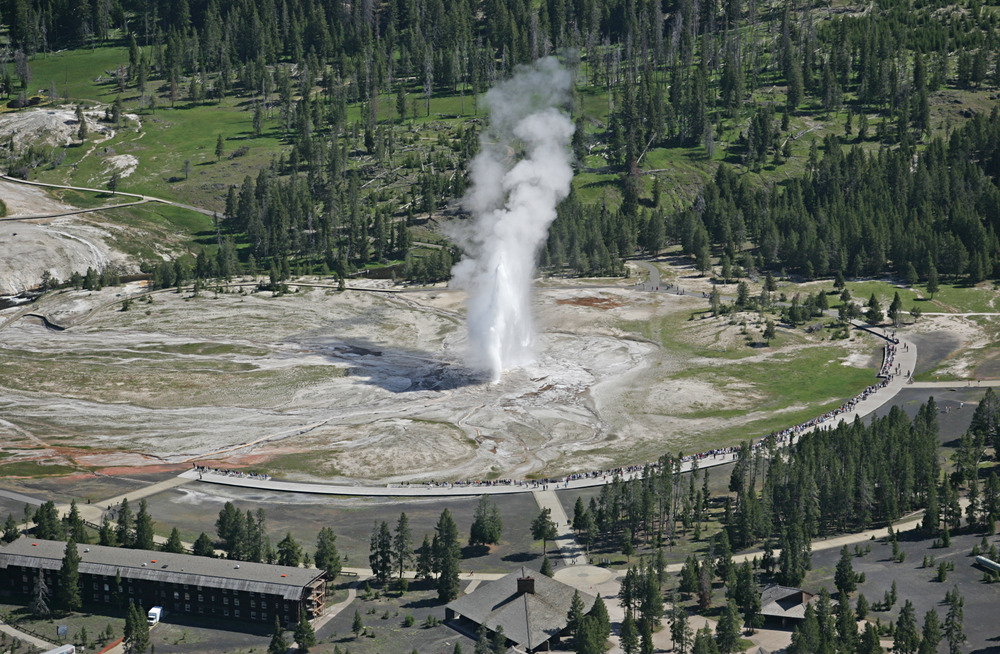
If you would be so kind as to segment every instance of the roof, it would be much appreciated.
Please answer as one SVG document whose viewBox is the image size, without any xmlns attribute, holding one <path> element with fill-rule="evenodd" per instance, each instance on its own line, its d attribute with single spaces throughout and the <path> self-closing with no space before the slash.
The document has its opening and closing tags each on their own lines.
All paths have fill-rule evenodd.
<svg viewBox="0 0 1000 654">
<path fill-rule="evenodd" d="M 95 545 L 77 544 L 81 558 L 80 569 L 81 574 L 113 576 L 120 572 L 122 579 L 148 580 L 277 595 L 289 600 L 297 600 L 302 597 L 303 587 L 310 585 L 324 574 L 321 570 L 238 561 L 156 551 L 129 549 Z M 0 571 L 12 566 L 36 569 L 59 570 L 67 543 L 61 541 L 41 540 L 22 537 L 0 548 Z"/>
<path fill-rule="evenodd" d="M 520 647 L 531 650 L 535 648 L 559 633 L 567 626 L 567 618 L 575 588 L 522 566 L 518 571 L 495 581 L 483 584 L 472 593 L 448 603 L 447 608 L 495 632 L 502 626 L 505 636 Z M 521 577 L 534 577 L 534 593 L 517 593 L 517 580 Z M 587 611 L 593 605 L 596 596 L 579 592 Z"/>
<path fill-rule="evenodd" d="M 761 594 L 761 614 L 765 616 L 799 619 L 803 619 L 805 614 L 805 607 L 814 596 L 806 591 L 796 588 L 773 585 L 764 589 Z"/>
</svg>

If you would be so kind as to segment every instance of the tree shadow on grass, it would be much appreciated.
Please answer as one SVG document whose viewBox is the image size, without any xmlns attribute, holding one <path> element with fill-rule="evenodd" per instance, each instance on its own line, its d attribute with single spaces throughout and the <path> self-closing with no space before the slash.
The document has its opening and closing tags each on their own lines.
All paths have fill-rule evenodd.
<svg viewBox="0 0 1000 654">
<path fill-rule="evenodd" d="M 536 553 L 523 552 L 504 555 L 501 559 L 506 562 L 519 563 L 523 563 L 540 559 L 542 556 Z"/>
<path fill-rule="evenodd" d="M 416 600 L 412 600 L 399 606 L 402 608 L 411 609 L 413 610 L 436 607 L 441 605 L 440 599 L 431 597 Z"/>
<path fill-rule="evenodd" d="M 462 559 L 478 558 L 486 556 L 490 553 L 490 548 L 486 545 L 467 545 L 461 549 L 461 555 Z"/>
</svg>

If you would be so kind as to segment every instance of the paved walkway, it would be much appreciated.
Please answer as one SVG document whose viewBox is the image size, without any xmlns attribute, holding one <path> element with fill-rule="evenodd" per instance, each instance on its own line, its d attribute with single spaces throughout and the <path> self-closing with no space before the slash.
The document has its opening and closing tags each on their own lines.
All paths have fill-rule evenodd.
<svg viewBox="0 0 1000 654">
<path fill-rule="evenodd" d="M 105 511 L 108 506 L 114 507 L 120 503 L 127 498 L 133 511 L 138 511 L 137 502 L 143 498 L 158 494 L 176 487 L 189 483 L 192 479 L 182 476 L 177 476 L 97 503 L 87 504 L 77 504 L 78 511 L 84 520 L 93 524 L 100 525 Z M 57 510 L 62 514 L 68 513 L 70 508 L 68 504 L 57 506 Z"/>
<path fill-rule="evenodd" d="M 0 489 L 0 496 L 34 506 L 40 506 L 45 503 L 43 500 L 13 491 Z"/>
<path fill-rule="evenodd" d="M 359 577 L 359 581 L 355 582 L 349 586 L 347 597 L 343 600 L 334 605 L 328 606 L 322 615 L 311 622 L 315 632 L 318 631 L 328 623 L 354 601 L 357 595 L 356 586 L 361 581 Z"/>
<path fill-rule="evenodd" d="M 556 525 L 558 535 L 553 542 L 558 548 L 564 565 L 586 565 L 588 561 L 585 551 L 576 540 L 568 517 L 557 494 L 554 490 L 541 490 L 533 492 L 533 496 L 540 509 L 548 508 L 551 512 L 550 516 Z"/>
<path fill-rule="evenodd" d="M 0 631 L 8 635 L 18 639 L 44 651 L 57 647 L 58 646 L 21 631 L 10 625 L 4 622 L 0 621 Z"/>
<path fill-rule="evenodd" d="M 955 380 L 951 381 L 933 381 L 913 382 L 908 385 L 908 388 L 923 389 L 929 389 L 938 388 L 960 390 L 993 387 L 1000 387 L 1000 380 L 978 380 L 974 382 L 970 382 L 966 380 Z"/>
</svg>

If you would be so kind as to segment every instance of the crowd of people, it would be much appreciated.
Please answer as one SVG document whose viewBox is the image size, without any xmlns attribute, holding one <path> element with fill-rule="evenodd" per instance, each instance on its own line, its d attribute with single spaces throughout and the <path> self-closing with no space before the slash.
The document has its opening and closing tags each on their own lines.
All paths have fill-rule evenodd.
<svg viewBox="0 0 1000 654">
<path fill-rule="evenodd" d="M 271 480 L 270 475 L 262 473 L 247 472 L 220 468 L 216 468 L 205 466 L 200 466 L 193 464 L 194 469 L 201 475 L 206 474 L 212 474 L 225 476 L 267 481 Z"/>
</svg>

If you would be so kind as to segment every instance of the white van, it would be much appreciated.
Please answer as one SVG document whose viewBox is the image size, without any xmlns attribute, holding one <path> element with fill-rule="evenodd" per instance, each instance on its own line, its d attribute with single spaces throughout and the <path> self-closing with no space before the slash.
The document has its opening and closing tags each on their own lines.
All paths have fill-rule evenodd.
<svg viewBox="0 0 1000 654">
<path fill-rule="evenodd" d="M 159 606 L 153 606 L 149 611 L 147 615 L 147 620 L 150 625 L 154 625 L 158 623 L 163 616 L 164 612 L 163 607 Z"/>
</svg>

